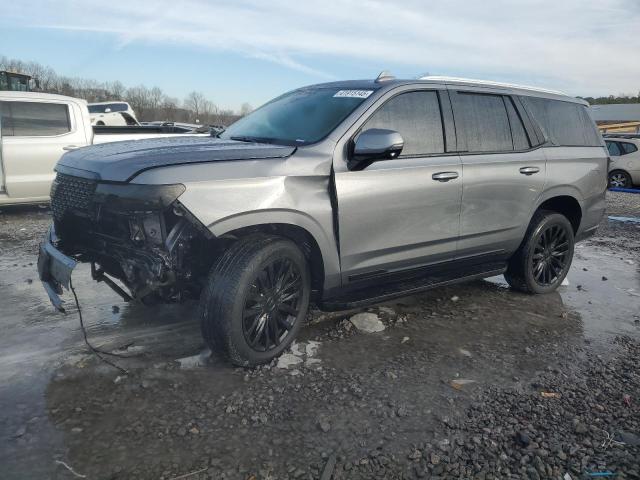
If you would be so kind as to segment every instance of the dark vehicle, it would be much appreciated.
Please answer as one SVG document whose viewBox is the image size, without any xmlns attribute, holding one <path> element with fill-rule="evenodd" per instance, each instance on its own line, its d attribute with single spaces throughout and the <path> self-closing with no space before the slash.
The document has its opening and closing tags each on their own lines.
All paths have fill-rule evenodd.
<svg viewBox="0 0 640 480">
<path fill-rule="evenodd" d="M 0 71 L 0 91 L 15 91 L 28 92 L 32 90 L 32 85 L 36 83 L 35 79 L 28 75 L 14 72 L 4 71 Z"/>
</svg>

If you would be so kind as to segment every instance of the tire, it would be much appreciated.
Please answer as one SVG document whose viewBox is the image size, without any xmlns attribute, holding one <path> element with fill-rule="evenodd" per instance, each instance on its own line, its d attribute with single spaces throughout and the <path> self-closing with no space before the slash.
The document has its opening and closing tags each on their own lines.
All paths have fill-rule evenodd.
<svg viewBox="0 0 640 480">
<path fill-rule="evenodd" d="M 512 289 L 528 293 L 537 294 L 549 293 L 557 289 L 566 276 L 570 268 L 573 256 L 575 242 L 573 228 L 568 219 L 562 214 L 544 210 L 539 210 L 533 216 L 522 244 L 510 260 L 504 276 L 509 285 Z"/>
<path fill-rule="evenodd" d="M 234 243 L 221 257 L 212 268 L 200 301 L 200 314 L 202 334 L 208 346 L 238 366 L 251 367 L 269 362 L 286 350 L 297 335 L 307 314 L 311 289 L 310 273 L 306 257 L 294 243 L 284 238 L 264 235 L 251 235 Z"/>
<path fill-rule="evenodd" d="M 615 170 L 610 172 L 608 178 L 609 188 L 632 188 L 632 180 L 630 176 L 627 172 L 620 170 Z"/>
</svg>

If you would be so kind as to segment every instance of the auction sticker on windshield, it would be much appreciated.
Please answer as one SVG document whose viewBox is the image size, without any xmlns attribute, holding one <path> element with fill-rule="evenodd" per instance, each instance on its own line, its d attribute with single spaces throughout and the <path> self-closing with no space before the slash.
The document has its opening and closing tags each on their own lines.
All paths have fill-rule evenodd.
<svg viewBox="0 0 640 480">
<path fill-rule="evenodd" d="M 341 97 L 358 98 L 362 98 L 364 99 L 369 97 L 373 92 L 373 90 L 341 90 L 334 94 L 334 97 Z"/>
</svg>

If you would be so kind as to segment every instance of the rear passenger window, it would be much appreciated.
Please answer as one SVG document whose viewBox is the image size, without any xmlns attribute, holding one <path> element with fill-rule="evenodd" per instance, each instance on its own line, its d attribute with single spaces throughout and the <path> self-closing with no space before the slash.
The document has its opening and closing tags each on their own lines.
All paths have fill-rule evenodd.
<svg viewBox="0 0 640 480">
<path fill-rule="evenodd" d="M 69 117 L 68 106 L 64 104 L 48 103 L 26 102 L 4 102 L 2 110 L 2 134 L 8 136 L 50 136 L 63 134 L 70 131 L 70 121 Z"/>
<path fill-rule="evenodd" d="M 554 144 L 560 146 L 601 146 L 600 136 L 585 106 L 575 103 L 531 97 L 526 97 L 525 101 L 530 107 L 531 113 L 543 130 L 547 138 Z"/>
<path fill-rule="evenodd" d="M 634 144 L 626 142 L 620 142 L 620 145 L 625 154 L 636 152 L 638 149 Z"/>
<path fill-rule="evenodd" d="M 514 150 L 507 108 L 502 97 L 498 95 L 478 94 L 458 92 L 458 107 L 456 111 L 456 122 L 460 121 L 466 136 L 468 152 L 491 152 L 510 151 Z"/>
<path fill-rule="evenodd" d="M 444 153 L 444 134 L 437 91 L 421 91 L 404 93 L 390 99 L 369 118 L 363 127 L 362 131 L 373 128 L 390 129 L 399 132 L 405 141 L 401 156 L 412 156 Z"/>
</svg>

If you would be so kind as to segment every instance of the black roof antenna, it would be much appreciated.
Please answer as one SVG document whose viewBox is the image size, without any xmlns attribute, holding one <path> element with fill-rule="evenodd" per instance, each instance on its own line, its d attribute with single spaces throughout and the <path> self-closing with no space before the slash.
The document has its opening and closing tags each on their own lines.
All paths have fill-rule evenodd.
<svg viewBox="0 0 640 480">
<path fill-rule="evenodd" d="M 381 72 L 378 76 L 374 82 L 379 83 L 387 81 L 393 80 L 396 78 L 391 73 L 385 70 Z"/>
</svg>

